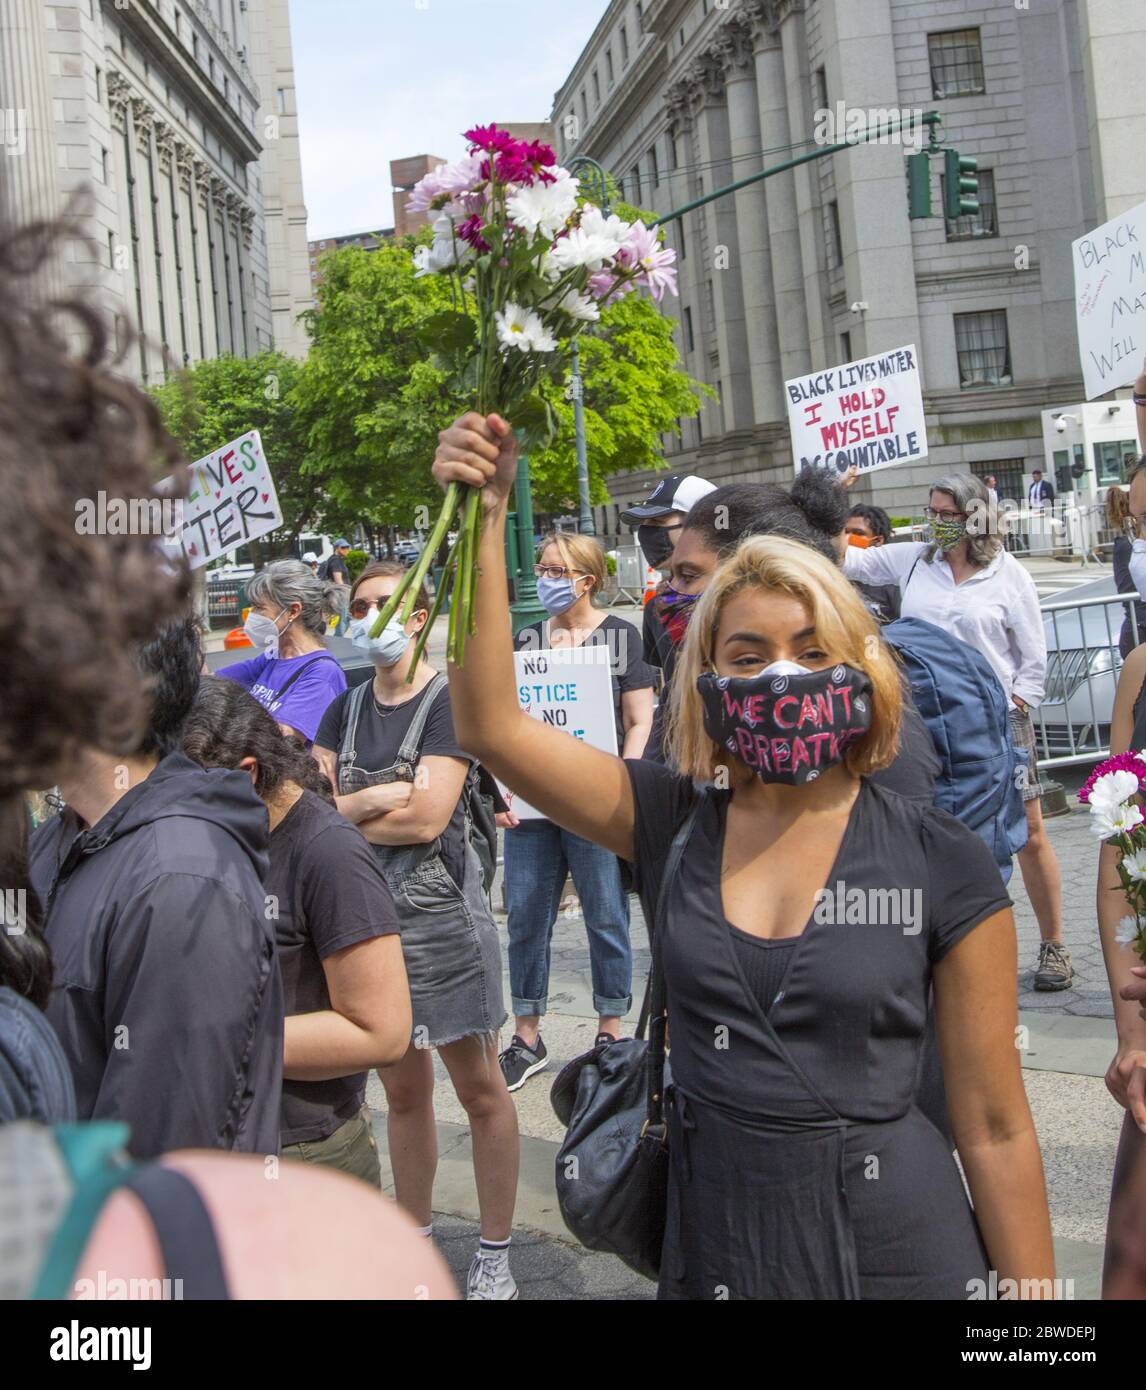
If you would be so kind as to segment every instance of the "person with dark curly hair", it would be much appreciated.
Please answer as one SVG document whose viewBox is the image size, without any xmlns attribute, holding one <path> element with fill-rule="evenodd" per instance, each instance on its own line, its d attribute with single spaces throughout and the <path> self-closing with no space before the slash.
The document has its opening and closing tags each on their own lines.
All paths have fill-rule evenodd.
<svg viewBox="0 0 1146 1390">
<path fill-rule="evenodd" d="M 267 815 L 245 772 L 202 769 L 181 751 L 183 727 L 198 692 L 202 657 L 196 620 L 175 619 L 135 653 L 151 691 L 152 710 L 141 741 L 130 754 L 78 748 L 58 781 L 67 809 L 34 831 L 30 846 L 30 876 L 45 910 L 45 931 L 58 973 L 47 1011 L 72 1065 L 80 1118 L 126 1119 L 132 1125 L 131 1152 L 153 1156 L 178 1145 L 278 1153 L 282 1072 L 283 1001 L 273 922 L 266 911 Z"/>
<path fill-rule="evenodd" d="M 149 536 L 81 532 L 69 519 L 102 492 L 109 503 L 152 498 L 156 477 L 173 473 L 182 492 L 182 459 L 149 398 L 115 373 L 100 315 L 82 302 L 43 308 L 37 286 L 40 267 L 63 246 L 62 229 L 45 225 L 12 230 L 4 224 L 0 198 L 0 489 L 11 524 L 0 527 L 0 852 L 6 919 L 0 934 L 0 1190 L 4 1195 L 5 1260 L 0 1263 L 0 1298 L 96 1296 L 110 1277 L 144 1298 L 166 1277 L 180 1279 L 183 1298 L 407 1298 L 419 1287 L 434 1301 L 457 1297 L 445 1263 L 394 1205 L 335 1175 L 298 1163 L 272 1175 L 261 1157 L 219 1152 L 169 1152 L 161 1161 L 132 1166 L 123 1151 L 124 1125 L 100 1123 L 54 1127 L 75 1117 L 71 1082 L 61 1045 L 40 1010 L 50 999 L 53 964 L 41 930 L 42 908 L 28 879 L 26 791 L 57 783 L 80 747 L 124 755 L 136 749 L 148 715 L 149 691 L 132 649 L 187 607 L 188 574 L 171 566 Z M 178 1066 L 164 1081 L 164 1091 L 180 1086 Z"/>
</svg>

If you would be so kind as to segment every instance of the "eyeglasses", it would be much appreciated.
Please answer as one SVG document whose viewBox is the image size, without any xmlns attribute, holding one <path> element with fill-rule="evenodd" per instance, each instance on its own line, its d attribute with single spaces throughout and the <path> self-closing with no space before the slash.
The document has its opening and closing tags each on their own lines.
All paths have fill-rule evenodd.
<svg viewBox="0 0 1146 1390">
<path fill-rule="evenodd" d="M 355 619 L 360 619 L 366 616 L 372 607 L 377 608 L 380 602 L 385 602 L 385 599 L 379 600 L 356 599 L 348 605 L 348 615 Z"/>
<path fill-rule="evenodd" d="M 960 520 L 966 518 L 966 513 L 961 511 L 945 510 L 935 510 L 929 506 L 924 508 L 924 514 L 926 518 L 933 521 L 946 522 L 950 522 Z"/>
<path fill-rule="evenodd" d="M 557 580 L 573 577 L 574 575 L 583 576 L 588 572 L 571 570 L 564 566 L 535 564 L 532 569 L 536 578 L 545 578 Z"/>
</svg>

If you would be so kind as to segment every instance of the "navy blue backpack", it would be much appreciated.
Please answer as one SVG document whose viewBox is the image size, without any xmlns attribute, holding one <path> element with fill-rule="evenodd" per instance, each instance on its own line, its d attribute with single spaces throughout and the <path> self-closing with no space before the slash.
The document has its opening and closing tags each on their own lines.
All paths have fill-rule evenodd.
<svg viewBox="0 0 1146 1390">
<path fill-rule="evenodd" d="M 1009 710 L 1005 694 L 991 665 L 975 648 L 924 620 L 912 617 L 897 620 L 881 628 L 881 635 L 896 648 L 906 669 L 916 706 L 927 727 L 942 765 L 936 784 L 935 804 L 976 832 L 992 852 L 1005 881 L 1009 881 L 1013 855 L 1027 843 L 1027 826 L 1022 794 L 1024 779 L 1017 769 L 1028 767 L 1027 752 L 1015 748 L 1010 735 Z"/>
</svg>

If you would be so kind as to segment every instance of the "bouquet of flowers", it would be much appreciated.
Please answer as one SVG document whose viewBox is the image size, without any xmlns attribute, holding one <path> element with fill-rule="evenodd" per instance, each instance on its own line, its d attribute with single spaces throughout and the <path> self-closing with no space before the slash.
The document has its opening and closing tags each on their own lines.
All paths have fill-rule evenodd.
<svg viewBox="0 0 1146 1390">
<path fill-rule="evenodd" d="M 1121 852 L 1118 869 L 1123 891 L 1135 914 L 1122 918 L 1116 933 L 1117 943 L 1132 948 L 1141 960 L 1146 964 L 1146 825 L 1141 808 L 1130 799 L 1146 791 L 1146 759 L 1141 753 L 1130 751 L 1106 760 L 1093 772 L 1079 793 L 1079 800 L 1089 806 L 1092 830 L 1101 840 L 1118 848 Z"/>
<path fill-rule="evenodd" d="M 410 212 L 434 211 L 433 242 L 415 251 L 416 274 L 449 277 L 454 307 L 430 319 L 427 344 L 450 375 L 450 387 L 482 415 L 496 411 L 515 424 L 525 450 L 546 446 L 556 432 L 553 412 L 539 387 L 563 378 L 574 338 L 598 319 L 602 308 L 641 288 L 659 303 L 667 290 L 676 295 L 675 252 L 661 246 L 660 233 L 639 221 L 630 223 L 578 198 L 578 180 L 556 164 L 551 147 L 517 139 L 492 125 L 466 131 L 469 153 L 456 164 L 438 167 L 418 183 L 407 206 Z M 411 615 L 417 590 L 444 539 L 457 527 L 430 618 L 419 637 L 412 674 L 447 592 L 451 590 L 448 655 L 461 665 L 467 633 L 472 634 L 481 510 L 478 490 L 451 484 L 421 557 L 388 600 L 370 633 L 375 637 L 399 609 L 402 622 Z"/>
</svg>

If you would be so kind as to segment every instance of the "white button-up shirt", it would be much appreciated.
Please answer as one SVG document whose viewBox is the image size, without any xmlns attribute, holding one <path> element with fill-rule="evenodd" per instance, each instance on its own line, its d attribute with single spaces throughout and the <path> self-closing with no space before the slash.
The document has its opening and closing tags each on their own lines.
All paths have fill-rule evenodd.
<svg viewBox="0 0 1146 1390">
<path fill-rule="evenodd" d="M 988 565 L 957 584 L 950 566 L 940 551 L 928 563 L 926 543 L 902 543 L 864 548 L 847 546 L 844 569 L 849 578 L 875 584 L 898 584 L 901 591 L 901 616 L 920 618 L 974 646 L 991 663 L 1009 702 L 1015 694 L 1028 705 L 1036 706 L 1044 699 L 1047 656 L 1044 626 L 1033 579 L 1013 556 L 1002 549 Z"/>
</svg>

